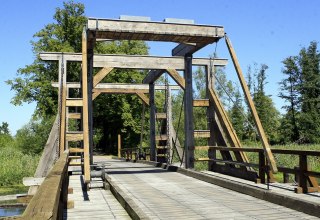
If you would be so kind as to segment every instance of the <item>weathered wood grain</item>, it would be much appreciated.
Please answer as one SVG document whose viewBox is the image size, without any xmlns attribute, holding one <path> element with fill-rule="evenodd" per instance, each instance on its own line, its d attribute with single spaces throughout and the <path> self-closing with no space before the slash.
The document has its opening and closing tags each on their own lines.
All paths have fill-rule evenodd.
<svg viewBox="0 0 320 220">
<path fill-rule="evenodd" d="M 66 177 L 67 166 L 69 151 L 65 151 L 61 156 L 43 182 L 40 186 L 37 192 L 33 197 L 27 207 L 22 216 L 22 219 L 41 219 L 45 220 L 50 219 L 58 219 L 58 210 L 62 185 L 65 177 Z"/>
</svg>

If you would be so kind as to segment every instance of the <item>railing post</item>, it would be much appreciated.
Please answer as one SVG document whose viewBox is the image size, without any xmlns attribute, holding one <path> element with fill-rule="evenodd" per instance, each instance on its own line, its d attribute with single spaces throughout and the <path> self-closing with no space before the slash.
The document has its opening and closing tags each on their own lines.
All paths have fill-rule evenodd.
<svg viewBox="0 0 320 220">
<path fill-rule="evenodd" d="M 307 178 L 305 174 L 307 170 L 307 155 L 303 154 L 300 154 L 299 157 L 299 187 L 296 188 L 296 193 L 307 193 L 308 191 L 308 183 Z"/>
<path fill-rule="evenodd" d="M 265 183 L 266 181 L 265 177 L 266 171 L 266 163 L 265 163 L 266 161 L 264 153 L 264 151 L 259 151 L 259 175 L 260 181 L 261 183 Z"/>
<path fill-rule="evenodd" d="M 122 135 L 118 134 L 118 158 L 121 158 L 121 136 Z"/>
</svg>

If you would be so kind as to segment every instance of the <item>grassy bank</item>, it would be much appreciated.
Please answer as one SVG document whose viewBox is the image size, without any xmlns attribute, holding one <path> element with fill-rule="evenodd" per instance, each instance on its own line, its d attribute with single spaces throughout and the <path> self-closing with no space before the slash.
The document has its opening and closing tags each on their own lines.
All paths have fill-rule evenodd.
<svg viewBox="0 0 320 220">
<path fill-rule="evenodd" d="M 23 177 L 33 176 L 37 166 L 39 160 L 39 156 L 37 155 L 23 154 L 20 149 L 7 147 L 2 147 L 0 150 L 0 194 L 4 195 L 7 194 L 11 194 L 20 193 L 26 191 L 26 187 L 22 186 L 22 181 Z"/>
<path fill-rule="evenodd" d="M 278 154 L 274 154 L 274 156 L 276 160 L 278 166 L 281 166 L 290 168 L 294 168 L 294 167 L 299 165 L 299 156 L 292 155 Z M 275 145 L 270 147 L 273 149 L 277 149 L 298 150 L 309 150 L 320 151 L 320 145 L 302 145 L 291 144 L 287 145 Z M 311 170 L 320 172 L 320 157 L 308 157 L 308 165 L 310 166 Z M 250 162 L 258 164 L 258 154 L 256 153 L 252 153 L 248 152 L 246 153 L 248 157 Z M 202 170 L 207 170 L 208 168 L 207 162 L 197 162 L 195 165 L 195 169 L 199 171 Z M 207 155 L 207 151 L 201 150 L 196 150 L 195 153 L 195 158 L 208 157 Z M 242 147 L 262 148 L 262 146 L 256 143 L 247 143 Z M 280 173 L 275 175 L 278 181 L 282 181 L 282 173 Z M 221 159 L 221 156 L 219 152 L 217 152 L 217 158 Z M 293 179 L 293 176 L 291 176 L 290 179 Z"/>
</svg>

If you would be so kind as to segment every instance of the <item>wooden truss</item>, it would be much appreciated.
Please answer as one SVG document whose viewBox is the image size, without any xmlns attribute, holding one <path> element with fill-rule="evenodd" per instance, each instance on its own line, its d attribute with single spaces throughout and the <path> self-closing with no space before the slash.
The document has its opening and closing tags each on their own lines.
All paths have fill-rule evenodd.
<svg viewBox="0 0 320 220">
<path fill-rule="evenodd" d="M 59 73 L 61 77 L 59 83 L 61 108 L 60 153 L 65 150 L 65 140 L 83 140 L 83 149 L 73 149 L 84 153 L 84 169 L 85 183 L 90 183 L 90 156 L 92 156 L 93 136 L 92 113 L 92 102 L 100 93 L 126 93 L 137 94 L 142 101 L 150 104 L 150 160 L 157 161 L 155 125 L 156 115 L 154 97 L 156 86 L 155 81 L 166 71 L 184 91 L 184 128 L 185 138 L 184 142 L 185 152 L 185 168 L 194 168 L 194 162 L 195 138 L 206 138 L 208 142 L 208 153 L 209 169 L 213 170 L 219 166 L 213 161 L 215 157 L 215 151 L 210 150 L 210 146 L 241 147 L 241 144 L 213 87 L 213 80 L 210 75 L 215 66 L 224 66 L 228 63 L 226 59 L 207 59 L 193 58 L 193 53 L 208 45 L 218 41 L 225 36 L 223 26 L 216 26 L 172 23 L 119 20 L 89 18 L 86 27 L 83 31 L 82 40 L 82 54 L 68 53 L 43 53 L 39 56 L 44 60 L 59 60 Z M 172 57 L 113 55 L 94 55 L 95 41 L 107 39 L 116 40 L 135 40 L 174 42 L 179 43 L 172 51 Z M 121 68 L 146 69 L 150 70 L 143 81 L 143 85 L 104 84 L 100 81 L 109 74 L 115 68 Z M 276 165 L 259 119 L 247 89 L 233 49 L 227 37 L 227 45 L 236 68 L 243 90 L 252 110 L 259 134 L 261 136 L 266 155 L 273 171 L 276 171 Z M 205 66 L 207 78 L 207 98 L 202 100 L 193 100 L 192 79 L 192 66 Z M 66 117 L 73 118 L 80 118 L 78 113 L 66 113 L 63 106 L 82 106 L 82 131 L 63 135 Z M 66 66 L 66 61 L 82 61 L 82 84 L 76 83 L 67 83 L 65 74 Z M 194 131 L 193 107 L 206 107 L 209 121 L 207 130 Z M 247 163 L 248 159 L 244 153 L 235 151 L 232 156 L 229 151 L 221 151 L 222 158 Z M 67 88 L 81 88 L 83 98 L 75 100 L 67 99 Z M 251 168 L 243 168 L 242 172 L 250 176 Z M 97 74 L 93 75 L 93 67 L 102 68 Z M 183 70 L 183 77 L 177 72 Z M 57 82 L 52 85 L 57 86 Z M 145 95 L 149 92 L 149 97 Z M 197 146 L 202 148 L 207 146 Z"/>
</svg>

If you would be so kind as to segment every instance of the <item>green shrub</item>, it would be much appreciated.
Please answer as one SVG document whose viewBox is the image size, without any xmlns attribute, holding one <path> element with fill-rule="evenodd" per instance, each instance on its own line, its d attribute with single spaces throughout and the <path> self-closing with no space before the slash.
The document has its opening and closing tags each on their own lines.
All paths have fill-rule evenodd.
<svg viewBox="0 0 320 220">
<path fill-rule="evenodd" d="M 11 185 L 22 184 L 23 177 L 33 176 L 37 166 L 39 160 L 39 156 L 37 155 L 25 154 L 20 150 L 16 148 L 12 147 L 1 147 L 0 152 L 0 165 L 1 163 L 0 170 L 0 186 L 7 186 Z"/>
</svg>

